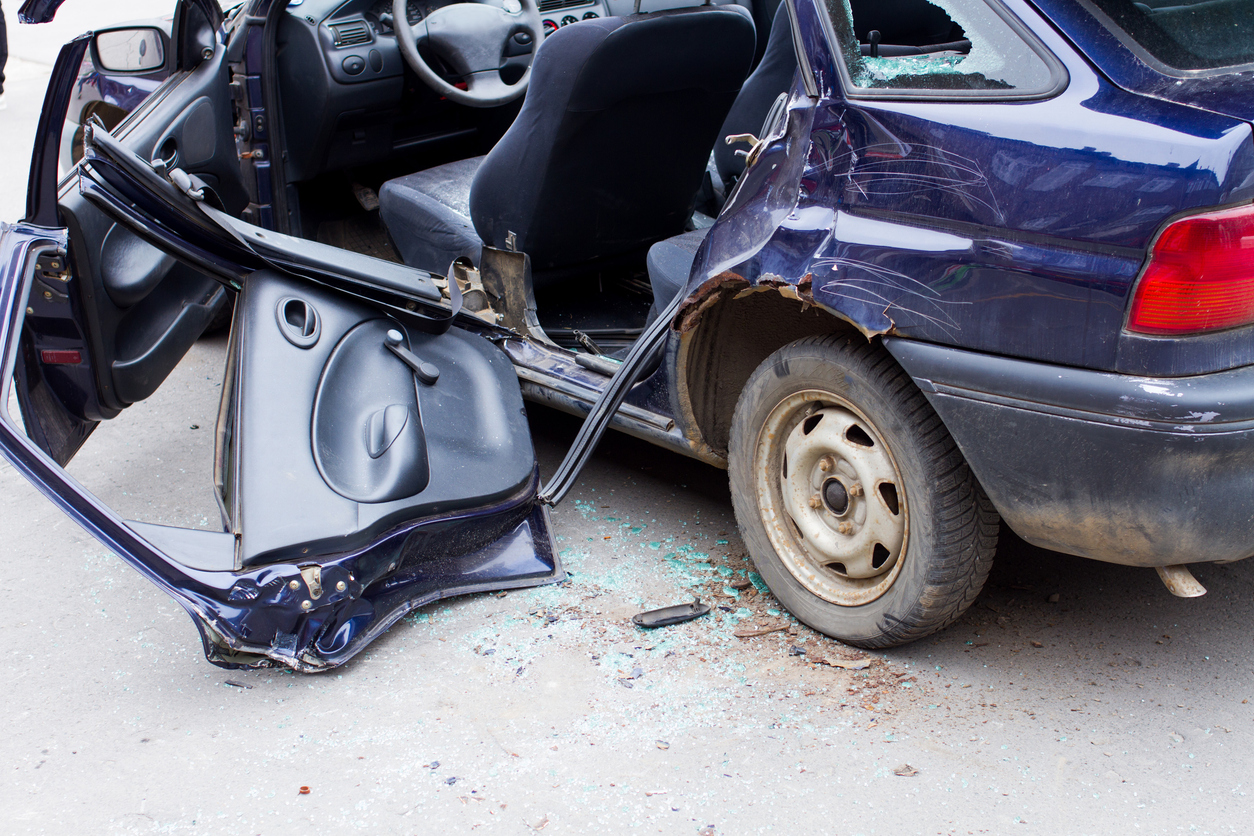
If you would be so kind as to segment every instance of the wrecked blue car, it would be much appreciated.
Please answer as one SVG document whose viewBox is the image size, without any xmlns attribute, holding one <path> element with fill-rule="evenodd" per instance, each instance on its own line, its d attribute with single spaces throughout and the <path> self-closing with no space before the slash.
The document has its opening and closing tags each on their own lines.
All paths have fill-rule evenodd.
<svg viewBox="0 0 1254 836">
<path fill-rule="evenodd" d="M 443 596 L 561 580 L 548 518 L 609 426 L 728 470 L 737 520 L 754 563 L 774 594 L 802 622 L 850 644 L 883 648 L 925 637 L 956 620 L 981 592 L 1003 524 L 1030 543 L 1094 559 L 1157 569 L 1175 594 L 1202 594 L 1186 565 L 1254 555 L 1254 91 L 1254 0 L 786 0 L 686 6 L 682 1 L 580 0 L 248 0 L 225 16 L 213 0 L 181 0 L 172 23 L 170 77 L 118 126 L 88 121 L 82 162 L 57 181 L 59 131 L 91 34 L 66 44 L 52 78 L 32 162 L 26 219 L 3 229 L 0 342 L 24 427 L 0 415 L 0 450 L 55 503 L 190 612 L 214 664 L 321 670 L 343 663 L 407 612 Z M 62 471 L 96 426 L 152 394 L 218 312 L 234 304 L 213 471 L 223 526 L 211 533 L 123 521 Z M 524 399 L 587 416 L 566 460 L 542 485 L 529 438 Z M 61 0 L 26 0 L 23 18 L 49 20 Z"/>
</svg>

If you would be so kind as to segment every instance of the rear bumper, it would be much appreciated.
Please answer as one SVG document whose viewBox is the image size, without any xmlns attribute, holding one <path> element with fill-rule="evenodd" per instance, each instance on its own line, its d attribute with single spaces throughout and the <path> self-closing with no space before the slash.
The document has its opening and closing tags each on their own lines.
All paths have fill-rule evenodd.
<svg viewBox="0 0 1254 836">
<path fill-rule="evenodd" d="M 984 489 L 1010 528 L 1030 543 L 1055 550 L 1116 563 L 1141 566 L 1237 560 L 1254 555 L 1254 367 L 1180 378 L 1154 378 L 1090 371 L 1002 357 L 888 337 L 883 342 L 927 396 L 956 441 Z"/>
</svg>

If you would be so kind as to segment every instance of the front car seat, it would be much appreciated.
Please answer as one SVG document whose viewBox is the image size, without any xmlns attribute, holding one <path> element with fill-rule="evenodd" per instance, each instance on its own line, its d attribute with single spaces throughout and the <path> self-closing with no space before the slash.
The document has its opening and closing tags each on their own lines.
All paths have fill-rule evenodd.
<svg viewBox="0 0 1254 836">
<path fill-rule="evenodd" d="M 743 9 L 729 4 L 585 21 L 562 28 L 548 37 L 536 53 L 529 90 L 516 120 L 488 155 L 431 169 L 386 182 L 380 191 L 381 216 L 407 265 L 443 274 L 455 258 L 469 255 L 477 264 L 483 243 L 504 250 L 507 236 L 514 232 L 517 249 L 529 253 L 538 284 L 622 257 L 642 258 L 650 243 L 681 233 L 693 210 L 711 147 L 752 63 L 755 43 L 754 25 Z"/>
</svg>

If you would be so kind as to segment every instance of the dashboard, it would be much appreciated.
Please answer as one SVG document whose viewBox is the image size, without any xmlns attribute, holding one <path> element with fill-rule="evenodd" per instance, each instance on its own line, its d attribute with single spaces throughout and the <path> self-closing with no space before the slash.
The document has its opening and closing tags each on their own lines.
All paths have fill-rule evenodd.
<svg viewBox="0 0 1254 836">
<path fill-rule="evenodd" d="M 546 34 L 572 23 L 604 16 L 607 12 L 599 0 L 542 0 L 538 3 Z M 388 0 L 379 0 L 363 15 L 380 34 L 392 34 L 392 3 Z M 409 0 L 407 5 L 408 21 L 411 26 L 417 24 L 426 16 L 446 4 L 429 0 Z"/>
<path fill-rule="evenodd" d="M 380 0 L 363 14 L 379 34 L 388 35 L 393 34 L 392 20 L 393 4 L 388 0 Z M 444 4 L 422 0 L 410 0 L 407 4 L 407 19 L 410 25 L 415 25 L 438 8 Z"/>
<path fill-rule="evenodd" d="M 310 14 L 312 7 L 329 5 L 325 1 L 305 0 L 299 7 L 289 9 L 309 22 L 317 24 L 330 70 L 339 83 L 352 84 L 396 75 L 402 72 L 400 53 L 392 23 L 393 0 L 350 0 L 325 10 L 322 15 Z M 621 16 L 631 14 L 637 6 L 637 0 L 538 0 L 537 4 L 546 36 L 566 26 L 587 20 L 616 15 Z M 459 0 L 407 0 L 407 19 L 412 27 L 435 11 Z M 701 0 L 646 0 L 639 4 L 646 12 L 700 4 Z M 508 53 L 515 58 L 530 54 L 531 49 Z M 502 0 L 481 0 L 492 5 L 502 6 Z M 745 5 L 749 0 L 715 0 L 715 2 L 740 2 Z"/>
<path fill-rule="evenodd" d="M 289 140 L 288 178 L 295 182 L 310 179 L 323 172 L 387 160 L 396 152 L 444 137 L 474 132 L 467 130 L 487 117 L 446 101 L 421 87 L 417 94 L 406 92 L 406 66 L 392 24 L 393 0 L 291 0 L 280 24 L 278 60 L 285 130 Z M 632 13 L 639 1 L 646 11 L 700 4 L 697 0 L 536 0 L 546 34 L 586 20 Z M 521 75 L 533 53 L 531 44 L 511 44 L 502 57 L 502 75 L 508 82 L 511 71 Z M 407 19 L 415 26 L 437 10 L 458 0 L 407 0 Z M 481 0 L 501 6 L 505 0 Z M 751 0 L 713 0 L 746 3 Z"/>
<path fill-rule="evenodd" d="M 395 39 L 391 0 L 351 0 L 333 11 L 321 22 L 320 28 L 328 65 L 338 82 L 348 84 L 388 77 L 402 72 L 400 65 L 400 51 Z M 546 34 L 571 23 L 603 16 L 606 12 L 602 0 L 539 0 Z M 438 9 L 458 0 L 407 0 L 407 20 L 413 27 Z M 506 58 L 519 58 L 531 53 L 530 48 L 509 51 Z M 494 5 L 501 5 L 501 0 L 484 0 Z"/>
</svg>

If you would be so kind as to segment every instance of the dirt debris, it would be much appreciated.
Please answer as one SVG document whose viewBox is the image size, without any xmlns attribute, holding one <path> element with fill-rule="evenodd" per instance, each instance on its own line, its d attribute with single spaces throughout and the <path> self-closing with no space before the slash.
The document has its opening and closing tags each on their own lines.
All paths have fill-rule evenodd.
<svg viewBox="0 0 1254 836">
<path fill-rule="evenodd" d="M 658 713 L 659 703 L 694 676 L 731 687 L 736 699 L 779 701 L 781 713 L 775 722 L 791 727 L 830 713 L 864 724 L 897 713 L 905 702 L 917 702 L 930 691 L 929 684 L 883 658 L 848 647 L 798 622 L 776 601 L 740 543 L 710 520 L 682 520 L 675 535 L 661 535 L 651 519 L 634 519 L 599 501 L 574 501 L 574 508 L 585 524 L 576 536 L 558 538 L 560 556 L 570 576 L 565 583 L 510 592 L 510 605 L 481 597 L 482 626 L 458 638 L 490 675 L 543 675 L 544 659 L 563 647 L 578 650 L 606 691 L 593 686 L 598 699 L 612 701 L 616 711 Z M 633 614 L 695 597 L 715 605 L 705 618 L 646 630 L 631 623 Z M 702 714 L 713 707 L 687 703 L 665 712 L 678 731 L 709 720 Z M 436 628 L 436 619 L 421 612 L 407 619 L 427 630 Z M 526 623 L 531 629 L 514 638 L 503 631 L 508 623 Z M 440 624 L 441 634 L 454 625 Z"/>
<path fill-rule="evenodd" d="M 749 638 L 766 635 L 772 633 L 786 631 L 789 626 L 787 623 L 777 623 L 753 627 L 740 628 L 734 631 L 733 636 L 740 638 Z"/>
</svg>

